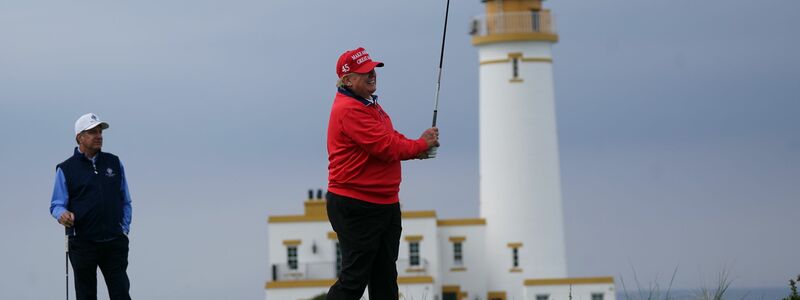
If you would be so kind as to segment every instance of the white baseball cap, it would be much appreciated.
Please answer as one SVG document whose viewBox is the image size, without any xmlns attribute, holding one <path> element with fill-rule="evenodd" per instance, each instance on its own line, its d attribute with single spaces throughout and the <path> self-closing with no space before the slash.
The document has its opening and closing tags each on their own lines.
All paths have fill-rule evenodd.
<svg viewBox="0 0 800 300">
<path fill-rule="evenodd" d="M 88 113 L 81 116 L 75 123 L 75 128 L 74 126 L 76 136 L 82 132 L 88 130 L 100 125 L 103 130 L 109 128 L 109 124 L 103 121 L 101 121 L 97 115 L 93 113 Z"/>
</svg>

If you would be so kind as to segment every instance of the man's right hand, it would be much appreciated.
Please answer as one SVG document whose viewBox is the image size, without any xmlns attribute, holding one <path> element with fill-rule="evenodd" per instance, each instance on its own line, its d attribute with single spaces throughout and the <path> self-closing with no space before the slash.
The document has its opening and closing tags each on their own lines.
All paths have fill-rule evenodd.
<svg viewBox="0 0 800 300">
<path fill-rule="evenodd" d="M 70 227 L 74 225 L 74 215 L 73 213 L 69 211 L 64 211 L 66 212 L 62 213 L 58 220 L 58 222 L 66 227 Z"/>
<path fill-rule="evenodd" d="M 421 138 L 425 140 L 428 146 L 428 148 L 437 147 L 440 145 L 438 139 L 439 135 L 438 128 L 434 127 L 433 127 L 426 130 L 422 133 Z"/>
<path fill-rule="evenodd" d="M 426 159 L 435 157 L 435 147 L 439 147 L 439 142 L 438 138 L 439 134 L 438 132 L 438 128 L 433 127 L 424 131 L 421 137 L 427 143 L 428 149 L 418 154 L 416 158 L 419 159 Z"/>
</svg>

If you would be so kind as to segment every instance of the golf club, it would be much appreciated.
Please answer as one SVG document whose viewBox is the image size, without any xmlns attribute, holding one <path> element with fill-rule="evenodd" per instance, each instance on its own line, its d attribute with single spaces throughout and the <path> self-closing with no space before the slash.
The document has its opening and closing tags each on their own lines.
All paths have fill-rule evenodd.
<svg viewBox="0 0 800 300">
<path fill-rule="evenodd" d="M 436 127 L 438 111 L 439 101 L 439 95 L 443 62 L 444 51 L 445 47 L 446 34 L 448 17 L 449 13 L 449 4 L 450 0 L 447 0 L 446 7 L 444 26 L 442 40 L 440 55 L 438 72 L 436 88 L 435 97 L 434 109 L 433 114 L 432 127 Z M 435 158 L 437 151 L 438 147 L 432 147 L 428 152 L 428 158 Z"/>
</svg>

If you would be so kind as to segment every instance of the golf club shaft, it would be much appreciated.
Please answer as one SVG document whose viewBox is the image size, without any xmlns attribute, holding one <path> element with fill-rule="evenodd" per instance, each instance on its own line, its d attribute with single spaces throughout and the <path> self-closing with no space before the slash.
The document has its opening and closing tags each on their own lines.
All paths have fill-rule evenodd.
<svg viewBox="0 0 800 300">
<path fill-rule="evenodd" d="M 447 25 L 448 21 L 449 10 L 449 6 L 450 0 L 447 0 L 445 18 L 441 47 L 439 64 L 437 80 L 436 89 L 434 108 L 433 116 L 432 127 L 436 127 L 438 111 L 439 99 L 439 95 L 441 79 L 444 52 L 445 46 Z"/>
<path fill-rule="evenodd" d="M 65 292 L 65 296 L 67 300 L 69 299 L 69 266 L 68 268 L 69 260 L 69 248 L 68 235 L 65 235 L 65 288 L 66 286 Z"/>
</svg>

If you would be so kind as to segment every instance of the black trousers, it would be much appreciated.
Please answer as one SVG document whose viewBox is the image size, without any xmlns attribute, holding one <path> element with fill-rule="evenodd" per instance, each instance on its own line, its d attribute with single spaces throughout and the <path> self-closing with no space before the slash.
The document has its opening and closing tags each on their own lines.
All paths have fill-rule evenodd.
<svg viewBox="0 0 800 300">
<path fill-rule="evenodd" d="M 397 275 L 396 264 L 398 256 L 399 242 L 402 229 L 399 203 L 384 205 L 366 202 L 327 192 L 327 213 L 332 226 L 338 237 L 342 256 L 342 268 L 337 281 L 329 290 L 326 300 L 356 300 L 361 298 L 367 285 L 369 286 L 369 298 L 375 300 L 398 299 Z"/>
<path fill-rule="evenodd" d="M 112 240 L 100 242 L 82 240 L 73 238 L 69 238 L 69 255 L 74 274 L 76 296 L 77 300 L 97 300 L 97 268 L 99 267 L 103 275 L 111 300 L 130 300 L 129 290 L 130 286 L 126 270 L 128 265 L 129 239 L 123 235 Z"/>
</svg>

